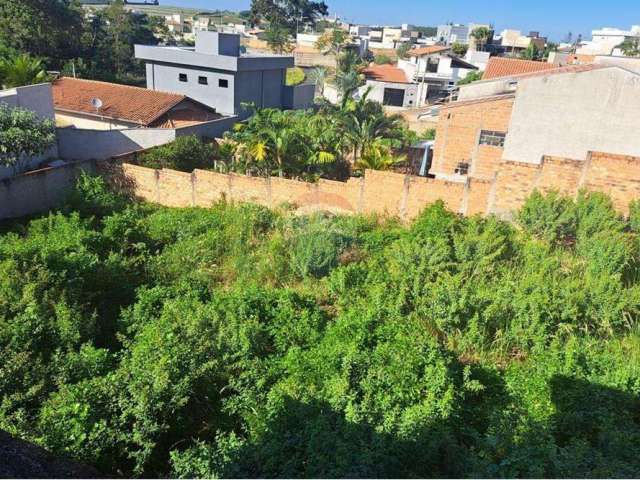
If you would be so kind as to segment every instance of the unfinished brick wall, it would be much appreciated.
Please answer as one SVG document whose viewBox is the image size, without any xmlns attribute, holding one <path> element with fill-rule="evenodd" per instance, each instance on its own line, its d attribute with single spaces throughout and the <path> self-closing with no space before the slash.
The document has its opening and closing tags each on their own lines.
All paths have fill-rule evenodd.
<svg viewBox="0 0 640 480">
<path fill-rule="evenodd" d="M 453 107 L 442 109 L 436 130 L 436 141 L 434 147 L 434 157 L 431 169 L 431 173 L 443 175 L 452 175 L 460 162 L 470 163 L 469 174 L 476 178 L 493 179 L 501 163 L 503 149 L 499 147 L 478 144 L 481 130 L 507 132 L 514 101 L 513 96 L 492 101 L 475 102 L 471 101 L 457 104 Z"/>
<path fill-rule="evenodd" d="M 535 189 L 545 192 L 555 190 L 573 197 L 582 189 L 609 193 L 620 212 L 627 213 L 629 201 L 640 197 L 640 158 L 595 152 L 585 160 L 544 157 L 540 165 L 509 161 L 501 162 L 493 180 L 468 177 L 465 182 L 454 182 L 379 171 L 367 170 L 363 178 L 352 178 L 347 182 L 321 180 L 317 183 L 309 183 L 275 177 L 265 178 L 196 170 L 191 174 L 164 169 L 156 170 L 122 163 L 121 169 L 110 168 L 105 174 L 119 180 L 112 183 L 128 189 L 135 195 L 149 201 L 175 207 L 198 206 L 206 207 L 223 198 L 231 201 L 250 202 L 272 207 L 287 203 L 305 212 L 319 209 L 342 213 L 375 213 L 396 216 L 407 221 L 415 218 L 425 206 L 441 199 L 450 210 L 466 215 L 493 213 L 505 218 L 511 218 Z"/>
</svg>

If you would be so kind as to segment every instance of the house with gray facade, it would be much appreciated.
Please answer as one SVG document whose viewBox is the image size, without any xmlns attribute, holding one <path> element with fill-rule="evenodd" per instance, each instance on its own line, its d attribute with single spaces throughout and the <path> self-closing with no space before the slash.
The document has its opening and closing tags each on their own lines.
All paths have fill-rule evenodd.
<svg viewBox="0 0 640 480">
<path fill-rule="evenodd" d="M 182 94 L 212 108 L 224 115 L 237 115 L 241 118 L 249 117 L 251 111 L 242 105 L 251 104 L 258 108 L 306 108 L 312 105 L 315 88 L 307 84 L 291 87 L 285 85 L 286 69 L 294 66 L 294 57 L 289 55 L 252 54 L 242 53 L 239 35 L 198 30 L 194 48 L 167 46 L 157 46 L 135 45 L 135 57 L 146 62 L 146 80 L 148 89 L 157 90 Z"/>
</svg>

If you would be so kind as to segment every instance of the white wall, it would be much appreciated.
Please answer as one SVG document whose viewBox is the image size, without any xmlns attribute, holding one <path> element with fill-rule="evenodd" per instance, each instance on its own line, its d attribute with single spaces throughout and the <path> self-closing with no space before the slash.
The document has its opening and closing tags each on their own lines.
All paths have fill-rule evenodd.
<svg viewBox="0 0 640 480">
<path fill-rule="evenodd" d="M 101 130 L 113 130 L 135 128 L 136 124 L 120 122 L 106 118 L 100 118 L 78 114 L 74 114 L 60 111 L 56 111 L 55 117 L 56 123 L 59 127 L 64 127 L 71 126 L 82 129 Z"/>
<path fill-rule="evenodd" d="M 371 90 L 369 94 L 368 99 L 382 103 L 384 98 L 384 92 L 385 88 L 405 90 L 403 107 L 409 108 L 417 105 L 417 85 L 413 84 L 393 83 L 368 80 L 365 85 L 359 89 L 361 96 L 369 87 Z"/>
<path fill-rule="evenodd" d="M 640 136 L 637 129 L 640 124 L 640 76 L 618 68 L 614 67 L 579 73 L 571 73 L 532 78 L 521 81 L 517 93 L 503 155 L 504 159 L 538 164 L 543 155 L 557 156 L 584 161 L 589 151 L 599 151 L 616 154 L 640 156 Z"/>
</svg>

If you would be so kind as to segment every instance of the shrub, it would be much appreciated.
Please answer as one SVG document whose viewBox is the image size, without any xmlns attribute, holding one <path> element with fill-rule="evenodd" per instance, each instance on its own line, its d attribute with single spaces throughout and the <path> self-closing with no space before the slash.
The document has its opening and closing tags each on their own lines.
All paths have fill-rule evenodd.
<svg viewBox="0 0 640 480">
<path fill-rule="evenodd" d="M 286 85 L 293 86 L 301 84 L 305 79 L 305 75 L 304 70 L 298 67 L 295 67 L 287 69 L 286 74 Z"/>
<path fill-rule="evenodd" d="M 538 237 L 553 243 L 560 243 L 575 240 L 577 224 L 575 205 L 572 200 L 555 192 L 550 192 L 546 196 L 535 190 L 522 207 L 518 215 L 518 221 L 525 230 Z"/>
<path fill-rule="evenodd" d="M 191 172 L 195 169 L 208 169 L 213 168 L 214 164 L 215 148 L 194 136 L 177 137 L 177 139 L 165 145 L 155 147 L 144 153 L 139 160 L 140 165 L 151 168 L 167 168 L 187 172 Z"/>
<path fill-rule="evenodd" d="M 379 54 L 374 57 L 374 63 L 378 65 L 388 64 L 392 64 L 393 60 L 387 55 L 383 54 Z"/>
</svg>

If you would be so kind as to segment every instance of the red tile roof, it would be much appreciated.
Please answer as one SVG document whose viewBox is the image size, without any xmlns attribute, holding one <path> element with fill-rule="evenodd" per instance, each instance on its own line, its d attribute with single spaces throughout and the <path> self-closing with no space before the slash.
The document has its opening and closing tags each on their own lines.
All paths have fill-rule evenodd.
<svg viewBox="0 0 640 480">
<path fill-rule="evenodd" d="M 149 125 L 188 97 L 183 95 L 156 91 L 142 88 L 111 83 L 63 77 L 53 82 L 52 87 L 54 105 L 56 109 L 91 114 L 96 114 L 96 110 L 91 103 L 92 98 L 98 98 L 104 103 L 99 112 L 101 116 L 113 119 L 144 125 Z"/>
<path fill-rule="evenodd" d="M 502 57 L 491 57 L 488 63 L 485 71 L 483 75 L 483 80 L 535 72 L 543 71 L 557 68 L 556 65 L 544 62 L 506 58 Z"/>
<path fill-rule="evenodd" d="M 443 52 L 447 51 L 451 49 L 451 47 L 444 46 L 438 45 L 432 45 L 430 46 L 422 47 L 410 50 L 408 53 L 409 56 L 418 56 L 434 54 Z"/>
<path fill-rule="evenodd" d="M 392 65 L 384 64 L 386 65 L 372 65 L 366 68 L 362 69 L 362 73 L 370 80 L 393 83 L 411 83 L 403 70 Z"/>
<path fill-rule="evenodd" d="M 579 64 L 577 65 L 569 65 L 562 67 L 556 67 L 551 69 L 508 76 L 510 78 L 517 80 L 541 76 L 545 76 L 569 73 L 577 73 L 586 72 L 603 68 L 613 67 L 612 65 L 600 64 Z"/>
</svg>

